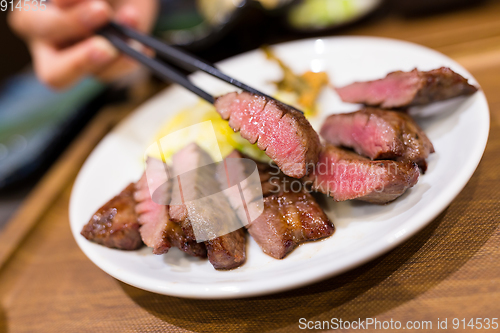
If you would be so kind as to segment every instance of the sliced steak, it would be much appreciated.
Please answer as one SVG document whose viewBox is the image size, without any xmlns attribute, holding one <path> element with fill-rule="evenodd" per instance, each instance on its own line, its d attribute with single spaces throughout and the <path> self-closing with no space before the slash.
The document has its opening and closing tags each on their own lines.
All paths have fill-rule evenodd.
<svg viewBox="0 0 500 333">
<path fill-rule="evenodd" d="M 188 237 L 187 236 L 179 224 L 172 221 L 169 221 L 166 227 L 166 233 L 169 241 L 172 246 L 177 248 L 189 255 L 202 258 L 207 258 L 207 249 L 204 243 L 198 243 L 194 240 Z"/>
<path fill-rule="evenodd" d="M 238 151 L 234 150 L 224 159 L 223 163 L 218 163 L 216 177 L 229 202 L 242 224 L 246 225 L 262 213 L 263 209 L 263 203 L 262 198 L 263 196 L 259 171 L 254 160 L 245 156 L 241 155 Z"/>
<path fill-rule="evenodd" d="M 246 259 L 246 235 L 239 220 L 224 194 L 220 190 L 220 186 L 216 178 L 216 165 L 205 151 L 197 145 L 192 143 L 173 155 L 173 175 L 176 176 L 173 187 L 172 198 L 172 204 L 170 208 L 170 213 L 173 220 L 180 224 L 188 239 L 195 241 L 197 237 L 201 234 L 207 249 L 208 258 L 215 269 L 231 269 L 242 265 Z"/>
<path fill-rule="evenodd" d="M 168 183 L 168 178 L 165 171 L 165 164 L 160 160 L 153 158 L 148 158 L 146 164 L 146 170 L 141 178 L 136 184 L 136 190 L 134 197 L 137 203 L 135 210 L 139 217 L 139 221 L 141 225 L 140 231 L 143 242 L 149 247 L 153 248 L 153 254 L 159 254 L 167 253 L 171 246 L 166 232 L 169 221 L 168 210 L 168 206 L 155 203 L 152 199 L 151 193 L 166 183 Z M 167 196 L 170 189 L 166 188 Z"/>
<path fill-rule="evenodd" d="M 322 137 L 332 145 L 348 147 L 353 149 L 358 153 L 373 159 L 390 159 L 415 162 L 425 171 L 426 167 L 426 159 L 430 153 L 434 153 L 434 148 L 431 142 L 423 131 L 407 113 L 371 108 L 366 108 L 355 112 L 331 115 L 325 121 L 320 132 Z"/>
<path fill-rule="evenodd" d="M 253 198 L 263 201 L 263 212 L 246 226 L 250 234 L 259 245 L 263 252 L 277 259 L 282 259 L 296 247 L 302 243 L 319 239 L 330 236 L 334 232 L 335 228 L 313 197 L 305 189 L 299 180 L 288 177 L 279 171 L 276 166 L 256 161 L 264 196 L 262 200 L 261 190 L 257 192 L 253 186 L 247 186 L 244 182 L 241 187 L 245 198 Z M 249 158 L 234 150 L 228 157 L 233 158 Z M 238 196 L 233 200 L 228 200 L 233 204 L 233 208 L 238 209 L 239 200 Z M 298 187 L 294 193 L 292 182 L 297 182 Z M 252 171 L 246 170 L 243 174 L 248 175 Z M 252 207 L 252 202 L 248 202 L 247 206 Z M 238 172 L 243 172 L 244 166 Z M 235 197 L 240 195 L 236 192 Z"/>
<path fill-rule="evenodd" d="M 125 250 L 135 250 L 139 248 L 143 245 L 139 231 L 139 225 L 137 216 L 134 210 L 135 204 L 133 196 L 134 188 L 134 184 L 130 184 L 118 195 L 110 200 L 95 213 L 87 224 L 82 229 L 81 234 L 87 239 L 111 248 L 115 248 Z"/>
<path fill-rule="evenodd" d="M 419 176 L 419 170 L 417 164 L 410 162 L 390 161 L 386 160 L 372 161 L 353 152 L 330 145 L 325 145 L 318 162 L 313 173 L 303 180 L 306 186 L 311 186 L 313 190 L 329 195 L 336 201 L 342 201 L 354 199 L 381 204 L 392 201 L 403 194 L 408 189 L 417 183 Z"/>
<path fill-rule="evenodd" d="M 241 136 L 253 144 L 254 143 L 270 157 L 286 175 L 296 178 L 300 178 L 308 174 L 308 170 L 316 163 L 320 149 L 319 137 L 302 113 L 274 100 L 270 100 L 262 96 L 254 95 L 247 92 L 237 93 L 233 92 L 216 98 L 215 106 L 223 119 L 229 120 L 229 124 L 232 129 L 240 132 Z"/>
<path fill-rule="evenodd" d="M 437 69 L 425 72 L 421 72 L 421 78 L 424 82 L 422 89 L 419 90 L 412 102 L 411 105 L 424 105 L 432 102 L 444 100 L 464 95 L 471 95 L 478 91 L 478 88 L 468 83 L 468 79 L 455 72 L 449 68 L 445 67 L 442 67 Z"/>
<path fill-rule="evenodd" d="M 377 80 L 364 82 L 356 82 L 341 88 L 336 89 L 341 98 L 344 102 L 355 103 L 361 103 L 372 106 L 379 106 L 383 108 L 398 108 L 417 105 L 422 105 L 455 97 L 465 95 L 470 95 L 479 90 L 474 86 L 468 83 L 468 80 L 446 67 L 442 67 L 437 69 L 425 72 L 419 71 L 415 69 L 410 72 L 397 71 L 388 74 L 385 78 Z"/>
<path fill-rule="evenodd" d="M 282 259 L 295 248 L 302 243 L 320 239 L 330 236 L 334 233 L 335 228 L 321 208 L 311 195 L 312 194 L 302 191 L 297 193 L 291 192 L 284 192 L 279 195 L 271 195 L 264 198 L 264 212 L 253 222 L 248 227 L 248 231 L 261 248 L 263 252 L 277 259 Z"/>
<path fill-rule="evenodd" d="M 205 242 L 208 254 L 208 259 L 215 269 L 224 270 L 232 269 L 241 266 L 246 260 L 246 244 L 247 238 L 244 229 L 239 229 L 230 233 Z"/>
<path fill-rule="evenodd" d="M 211 177 L 203 173 L 207 172 L 210 174 L 209 166 L 213 161 L 209 154 L 196 144 L 191 143 L 173 155 L 172 175 L 175 177 L 172 192 L 172 201 L 174 204 L 170 206 L 169 214 L 172 220 L 179 223 L 188 219 L 188 212 L 186 206 L 179 203 L 186 201 L 193 200 L 195 195 L 197 195 L 202 189 L 206 190 L 206 186 L 204 186 L 205 177 Z M 179 181 L 181 175 L 189 172 L 189 177 L 184 177 L 182 185 Z M 184 197 L 189 196 L 189 198 Z"/>
<path fill-rule="evenodd" d="M 146 170 L 142 177 L 136 184 L 136 190 L 133 196 L 137 202 L 135 209 L 139 217 L 139 221 L 141 225 L 140 231 L 142 239 L 147 246 L 153 248 L 153 254 L 162 254 L 168 252 L 171 246 L 177 247 L 189 255 L 201 257 L 206 257 L 206 249 L 204 245 L 196 243 L 196 241 L 188 239 L 178 224 L 171 221 L 168 214 L 168 206 L 154 202 L 151 193 L 159 189 L 164 192 L 165 202 L 169 201 L 171 186 L 166 173 L 167 166 L 162 161 L 152 158 L 148 158 L 146 165 Z"/>
</svg>

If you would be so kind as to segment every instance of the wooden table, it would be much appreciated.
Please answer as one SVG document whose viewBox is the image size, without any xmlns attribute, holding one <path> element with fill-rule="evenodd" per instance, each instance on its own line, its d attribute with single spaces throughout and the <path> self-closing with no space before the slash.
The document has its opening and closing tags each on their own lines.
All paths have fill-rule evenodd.
<svg viewBox="0 0 500 333">
<path fill-rule="evenodd" d="M 0 235 L 0 332 L 127 332 L 131 331 L 150 332 L 232 332 L 269 331 L 284 332 L 299 331 L 299 319 L 326 321 L 336 317 L 345 320 L 372 317 L 378 320 L 419 321 L 432 321 L 435 330 L 437 319 L 448 319 L 448 330 L 453 329 L 452 318 L 500 318 L 500 166 L 500 2 L 493 1 L 482 7 L 433 17 L 409 20 L 391 17 L 349 31 L 349 35 L 367 35 L 391 37 L 419 43 L 445 53 L 466 67 L 478 80 L 487 96 L 491 110 L 491 130 L 489 142 L 481 164 L 464 190 L 442 214 L 421 232 L 389 253 L 363 266 L 331 279 L 303 288 L 275 295 L 250 299 L 223 301 L 188 300 L 152 294 L 123 284 L 107 275 L 86 258 L 77 246 L 70 232 L 68 217 L 68 202 L 73 180 L 86 157 L 101 138 L 142 99 L 125 105 L 102 110 L 29 196 L 20 210 Z"/>
</svg>

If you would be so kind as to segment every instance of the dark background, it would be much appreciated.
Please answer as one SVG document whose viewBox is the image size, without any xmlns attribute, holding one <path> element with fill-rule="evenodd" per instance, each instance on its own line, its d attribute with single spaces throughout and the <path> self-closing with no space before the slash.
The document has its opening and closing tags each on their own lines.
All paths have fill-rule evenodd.
<svg viewBox="0 0 500 333">
<path fill-rule="evenodd" d="M 7 20 L 7 12 L 0 11 L 0 41 L 1 49 L 0 76 L 0 82 L 2 82 L 8 77 L 18 72 L 28 65 L 30 61 L 30 58 L 28 50 L 24 42 L 14 35 L 8 27 Z"/>
</svg>

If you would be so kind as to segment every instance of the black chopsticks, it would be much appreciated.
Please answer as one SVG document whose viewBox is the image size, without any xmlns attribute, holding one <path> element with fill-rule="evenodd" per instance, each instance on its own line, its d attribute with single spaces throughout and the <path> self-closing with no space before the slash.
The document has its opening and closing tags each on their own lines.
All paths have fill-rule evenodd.
<svg viewBox="0 0 500 333">
<path fill-rule="evenodd" d="M 157 55 L 161 56 L 172 63 L 187 70 L 200 70 L 235 86 L 251 93 L 261 95 L 271 99 L 273 98 L 223 73 L 212 65 L 186 52 L 166 44 L 152 37 L 143 34 L 133 29 L 112 22 L 97 32 L 101 35 L 106 38 L 120 51 L 141 63 L 162 79 L 169 80 L 179 84 L 210 103 L 214 103 L 214 97 L 205 91 L 196 86 L 181 72 L 171 65 L 161 61 L 159 59 L 150 57 L 134 49 L 127 43 L 126 38 L 135 40 L 148 47 L 156 51 Z"/>
<path fill-rule="evenodd" d="M 97 33 L 106 38 L 119 50 L 142 64 L 148 68 L 155 74 L 161 78 L 166 80 L 170 80 L 184 87 L 210 103 L 214 103 L 214 97 L 205 91 L 199 88 L 189 81 L 185 75 L 173 67 L 154 58 L 149 57 L 129 46 L 127 42 L 113 30 L 111 26 L 106 26 Z"/>
</svg>

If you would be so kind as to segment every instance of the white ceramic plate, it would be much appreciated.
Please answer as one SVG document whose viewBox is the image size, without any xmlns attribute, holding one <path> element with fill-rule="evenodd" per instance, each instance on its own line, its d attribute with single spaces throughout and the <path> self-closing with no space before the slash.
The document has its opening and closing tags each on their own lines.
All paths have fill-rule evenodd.
<svg viewBox="0 0 500 333">
<path fill-rule="evenodd" d="M 143 171 L 142 156 L 160 126 L 171 116 L 183 108 L 191 106 L 197 102 L 197 97 L 175 85 L 157 95 L 133 113 L 100 142 L 81 169 L 73 189 L 70 205 L 70 218 L 72 231 L 78 244 L 89 259 L 110 275 L 126 283 L 142 289 L 161 294 L 193 298 L 229 298 L 253 296 L 272 293 L 305 285 L 340 273 L 359 265 L 393 248 L 424 227 L 449 205 L 469 180 L 481 159 L 487 140 L 489 128 L 489 112 L 484 93 L 480 91 L 471 97 L 457 101 L 452 107 L 443 105 L 440 113 L 417 118 L 434 144 L 436 153 L 431 155 L 427 173 L 421 176 L 418 184 L 393 203 L 382 206 L 359 203 L 330 203 L 326 210 L 337 229 L 332 237 L 319 242 L 303 244 L 283 260 L 276 260 L 262 253 L 257 244 L 250 238 L 247 254 L 248 261 L 240 268 L 230 271 L 216 271 L 208 261 L 188 257 L 175 248 L 165 255 L 156 256 L 147 248 L 130 252 L 110 249 L 88 241 L 80 235 L 81 229 L 97 209 L 130 182 L 138 180 Z M 428 70 L 443 66 L 450 67 L 476 84 L 474 78 L 462 67 L 442 54 L 424 47 L 401 41 L 377 38 L 355 37 L 337 37 L 290 42 L 273 47 L 278 56 L 297 72 L 326 70 L 334 84 L 343 85 L 354 81 L 381 78 L 391 71 L 414 69 Z M 230 75 L 272 95 L 275 89 L 269 82 L 280 78 L 281 72 L 274 62 L 269 62 L 258 49 L 221 62 L 219 67 Z M 310 122 L 317 128 L 327 114 L 358 109 L 356 105 L 342 103 L 332 89 L 326 89 L 320 98 L 321 115 Z M 214 94 L 220 94 L 234 89 L 206 75 L 198 73 L 194 77 L 195 82 Z"/>
</svg>

